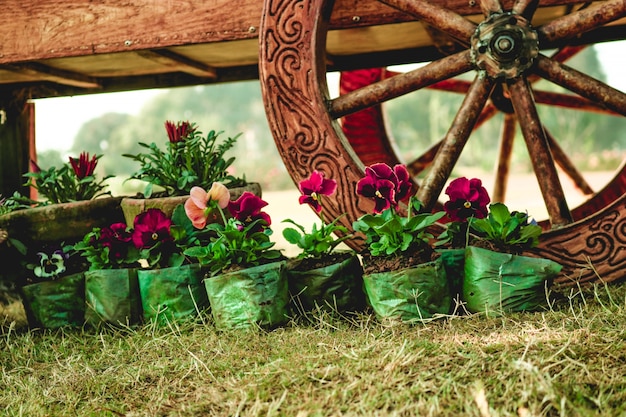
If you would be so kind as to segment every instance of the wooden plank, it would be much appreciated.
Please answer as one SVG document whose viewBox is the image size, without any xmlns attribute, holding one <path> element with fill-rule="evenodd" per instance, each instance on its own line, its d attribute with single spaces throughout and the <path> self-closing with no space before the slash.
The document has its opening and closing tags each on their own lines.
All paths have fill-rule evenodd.
<svg viewBox="0 0 626 417">
<path fill-rule="evenodd" d="M 186 72 L 193 75 L 215 79 L 218 75 L 214 67 L 192 60 L 184 56 L 177 54 L 166 49 L 159 49 L 157 50 L 151 50 L 139 51 L 136 53 L 143 57 L 159 63 L 172 71 Z"/>
<path fill-rule="evenodd" d="M 102 0 L 97 2 L 89 0 L 3 0 L 0 16 L 3 23 L 0 27 L 0 64 L 53 58 L 150 49 L 159 49 L 175 46 L 257 38 L 262 9 L 264 0 L 247 0 L 234 2 L 230 0 L 182 0 L 176 1 L 154 0 Z M 413 21 L 412 17 L 382 4 L 376 0 L 336 0 L 331 21 L 331 29 L 338 29 Z M 463 0 L 437 0 L 436 3 L 463 15 L 480 14 L 478 2 Z M 542 5 L 578 3 L 574 0 L 543 0 Z M 513 1 L 506 0 L 504 7 Z"/>
<path fill-rule="evenodd" d="M 96 2 L 89 0 L 4 0 L 0 12 L 3 23 L 0 28 L 0 63 L 15 62 L 59 57 L 160 48 L 169 46 L 252 38 L 256 38 L 261 13 L 262 1 L 257 1 L 233 2 L 229 0 L 206 1 L 202 0 L 170 1 L 154 0 L 105 0 Z"/>
<path fill-rule="evenodd" d="M 55 82 L 61 84 L 85 88 L 100 88 L 101 86 L 94 78 L 78 73 L 69 71 L 61 70 L 37 63 L 20 63 L 16 64 L 5 65 L 1 67 L 2 69 L 19 73 L 21 75 L 30 77 L 34 81 L 41 81 L 43 80 Z"/>
</svg>

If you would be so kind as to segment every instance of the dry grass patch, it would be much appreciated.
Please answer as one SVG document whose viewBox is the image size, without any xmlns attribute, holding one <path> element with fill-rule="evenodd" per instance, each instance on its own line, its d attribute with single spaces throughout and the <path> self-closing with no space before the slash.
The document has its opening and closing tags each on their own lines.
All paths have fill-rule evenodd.
<svg viewBox="0 0 626 417">
<path fill-rule="evenodd" d="M 207 314 L 196 322 L 161 328 L 148 325 L 130 329 L 31 331 L 4 325 L 0 337 L 0 414 L 32 416 L 56 415 L 99 416 L 362 416 L 557 416 L 626 415 L 626 284 L 571 291 L 561 295 L 546 312 L 514 314 L 492 319 L 481 315 L 451 317 L 421 325 L 381 324 L 368 314 L 343 317 L 322 312 L 294 320 L 286 327 L 271 331 L 217 332 Z"/>
</svg>

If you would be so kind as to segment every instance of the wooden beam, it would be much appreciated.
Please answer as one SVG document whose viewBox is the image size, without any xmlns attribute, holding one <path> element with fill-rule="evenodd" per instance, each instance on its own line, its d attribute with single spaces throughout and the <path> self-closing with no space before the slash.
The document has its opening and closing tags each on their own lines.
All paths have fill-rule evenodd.
<svg viewBox="0 0 626 417">
<path fill-rule="evenodd" d="M 10 196 L 17 191 L 24 195 L 28 195 L 28 187 L 24 187 L 25 179 L 22 175 L 29 170 L 30 147 L 32 143 L 34 127 L 34 104 L 28 102 L 23 91 L 6 92 L 0 91 L 0 110 L 3 114 L 0 118 L 0 160 L 0 194 L 5 197 Z"/>
<path fill-rule="evenodd" d="M 38 63 L 30 62 L 32 63 L 25 63 L 5 65 L 0 66 L 2 69 L 18 73 L 25 76 L 32 77 L 33 81 L 39 81 L 43 80 L 55 82 L 60 84 L 89 89 L 100 88 L 101 84 L 94 78 L 78 73 L 70 71 L 54 68 Z"/>
<path fill-rule="evenodd" d="M 176 46 L 258 38 L 263 4 L 263 0 L 210 0 L 163 1 L 153 0 L 39 0 L 35 1 L 13 0 L 2 0 L 0 34 L 0 64 L 64 57 L 164 48 Z M 330 29 L 340 29 L 412 21 L 416 19 L 407 14 L 393 9 L 375 0 L 336 0 L 330 22 Z M 435 4 L 453 10 L 462 15 L 476 15 L 481 13 L 478 2 L 463 0 L 431 0 Z M 542 0 L 543 6 L 581 2 L 579 0 Z M 504 0 L 503 7 L 512 6 L 514 0 Z"/>
<path fill-rule="evenodd" d="M 166 49 L 159 49 L 157 50 L 147 50 L 137 51 L 137 54 L 144 58 L 154 61 L 175 71 L 185 72 L 195 76 L 213 79 L 217 79 L 217 70 L 213 67 L 191 59 Z"/>
</svg>

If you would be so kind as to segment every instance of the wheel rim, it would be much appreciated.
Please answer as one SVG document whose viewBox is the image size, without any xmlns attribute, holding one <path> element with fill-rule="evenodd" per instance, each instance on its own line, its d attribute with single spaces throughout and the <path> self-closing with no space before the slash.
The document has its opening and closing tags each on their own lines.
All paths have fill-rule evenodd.
<svg viewBox="0 0 626 417">
<path fill-rule="evenodd" d="M 541 179 L 540 186 L 552 227 L 576 230 L 577 225 L 567 204 L 550 151 L 551 140 L 539 122 L 529 79 L 538 75 L 622 115 L 626 115 L 626 95 L 564 65 L 558 60 L 539 53 L 538 43 L 559 44 L 581 32 L 595 28 L 626 15 L 625 4 L 613 0 L 556 19 L 534 30 L 527 23 L 534 11 L 533 2 L 517 1 L 513 7 L 514 14 L 502 10 L 497 0 L 485 0 L 480 4 L 487 18 L 478 26 L 452 11 L 424 1 L 398 0 L 382 0 L 388 5 L 411 15 L 447 33 L 467 49 L 445 57 L 399 78 L 385 80 L 330 101 L 326 84 L 325 53 L 326 33 L 332 7 L 326 0 L 294 1 L 268 0 L 265 5 L 260 38 L 260 78 L 269 121 L 278 149 L 294 181 L 303 180 L 314 168 L 339 181 L 338 194 L 326 207 L 326 216 L 338 216 L 345 213 L 341 223 L 349 227 L 358 216 L 371 211 L 372 203 L 357 196 L 354 191 L 356 183 L 363 175 L 365 157 L 355 151 L 342 133 L 338 118 L 374 106 L 410 91 L 445 81 L 461 73 L 477 70 L 477 76 L 468 88 L 466 97 L 438 150 L 430 171 L 417 190 L 417 196 L 429 209 L 434 206 L 474 126 L 483 116 L 495 86 L 503 79 L 511 95 L 511 102 L 525 139 L 536 175 Z M 617 211 L 623 225 L 624 204 L 619 199 L 602 204 Z M 397 159 L 390 149 L 382 149 L 390 163 Z M 622 186 L 624 182 L 622 170 L 612 185 Z M 553 256 L 561 258 L 568 252 L 564 247 Z M 614 266 L 606 272 L 612 278 L 617 276 Z M 610 238 L 613 244 L 621 239 L 617 232 Z M 626 262 L 617 250 L 617 265 Z M 362 241 L 353 241 L 355 249 L 361 248 Z M 586 281 L 588 274 L 579 278 Z"/>
</svg>

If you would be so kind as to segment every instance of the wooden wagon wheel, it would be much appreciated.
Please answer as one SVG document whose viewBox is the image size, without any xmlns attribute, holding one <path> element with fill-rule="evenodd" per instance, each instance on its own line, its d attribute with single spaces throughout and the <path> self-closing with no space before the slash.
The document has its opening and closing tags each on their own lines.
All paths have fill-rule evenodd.
<svg viewBox="0 0 626 417">
<path fill-rule="evenodd" d="M 343 134 L 338 119 L 410 92 L 445 81 L 460 74 L 475 71 L 477 76 L 468 86 L 465 98 L 449 130 L 438 148 L 427 177 L 418 185 L 417 196 L 428 208 L 433 208 L 474 127 L 488 109 L 486 105 L 497 86 L 504 84 L 522 131 L 549 216 L 551 229 L 545 233 L 537 254 L 556 260 L 565 266 L 557 281 L 564 284 L 599 280 L 610 281 L 623 278 L 626 264 L 626 177 L 623 169 L 600 196 L 591 214 L 574 216 L 567 205 L 555 166 L 556 154 L 554 141 L 544 130 L 537 113 L 531 83 L 534 77 L 545 78 L 583 97 L 591 105 L 626 116 L 626 94 L 564 65 L 559 57 L 549 57 L 540 52 L 549 46 L 566 45 L 569 39 L 626 16 L 626 4 L 621 0 L 611 0 L 574 11 L 535 28 L 529 24 L 537 6 L 533 0 L 517 0 L 510 10 L 503 10 L 498 0 L 482 0 L 480 5 L 485 17 L 478 25 L 450 10 L 422 0 L 381 0 L 381 2 L 415 17 L 451 37 L 461 46 L 460 50 L 413 71 L 385 79 L 330 100 L 326 83 L 326 35 L 333 2 L 326 0 L 268 0 L 265 5 L 260 36 L 260 77 L 268 118 L 277 146 L 294 181 L 302 180 L 314 169 L 321 170 L 340 184 L 336 198 L 327 205 L 328 215 L 348 214 L 343 221 L 348 227 L 359 215 L 371 211 L 372 203 L 357 196 L 354 191 L 356 183 L 363 175 L 365 155 L 357 153 Z M 379 160 L 393 161 L 395 156 L 384 150 Z"/>
</svg>

